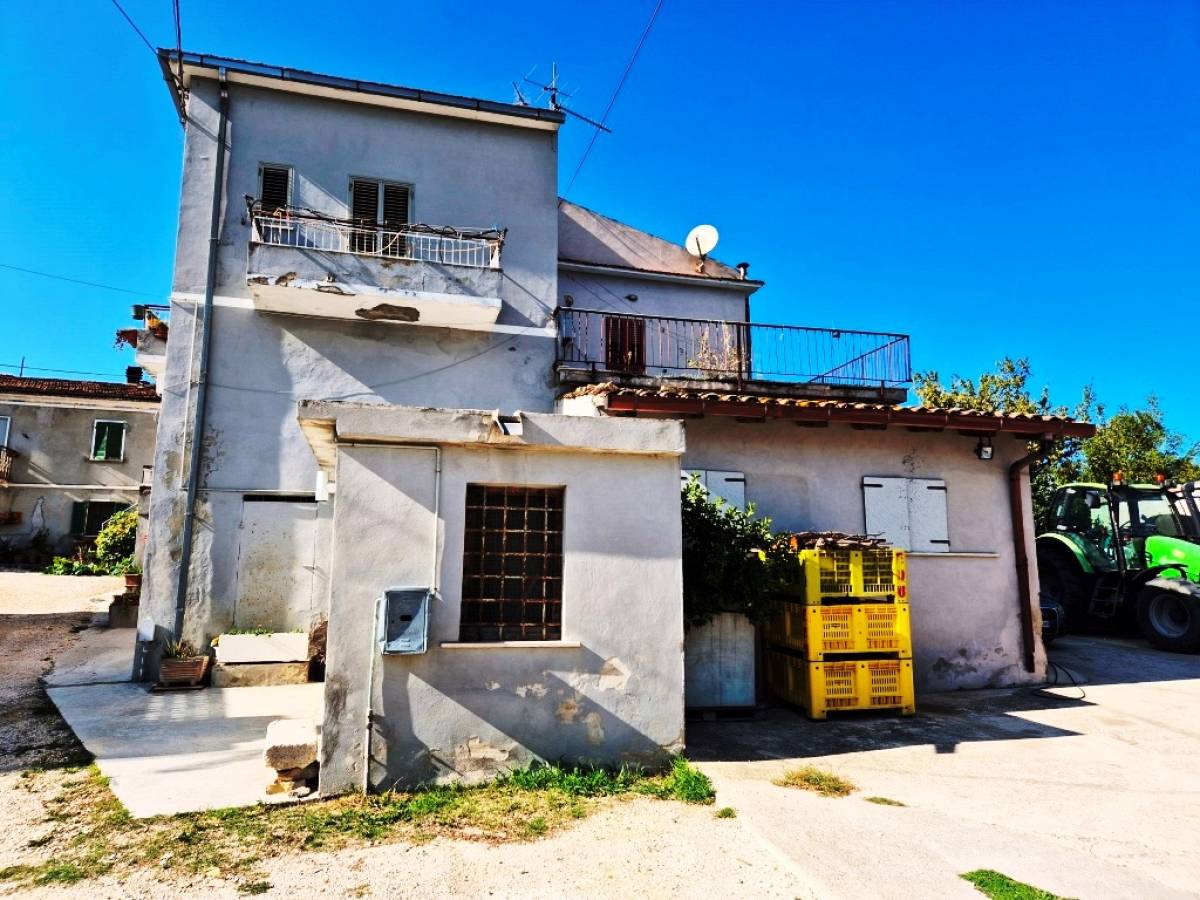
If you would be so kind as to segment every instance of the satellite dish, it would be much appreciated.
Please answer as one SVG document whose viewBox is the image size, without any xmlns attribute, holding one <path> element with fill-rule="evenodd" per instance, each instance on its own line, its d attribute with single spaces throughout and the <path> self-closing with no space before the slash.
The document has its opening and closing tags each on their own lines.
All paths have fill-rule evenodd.
<svg viewBox="0 0 1200 900">
<path fill-rule="evenodd" d="M 686 250 L 692 255 L 702 259 L 714 249 L 719 239 L 719 235 L 717 229 L 711 225 L 701 224 L 692 229 L 687 236 L 685 243 Z"/>
</svg>

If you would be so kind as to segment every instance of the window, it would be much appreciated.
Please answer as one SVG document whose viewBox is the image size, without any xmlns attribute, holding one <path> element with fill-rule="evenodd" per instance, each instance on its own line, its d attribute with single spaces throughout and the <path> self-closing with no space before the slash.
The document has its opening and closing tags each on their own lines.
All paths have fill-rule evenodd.
<svg viewBox="0 0 1200 900">
<path fill-rule="evenodd" d="M 352 252 L 367 253 L 398 257 L 407 256 L 407 243 L 404 235 L 396 230 L 409 223 L 410 205 L 410 187 L 406 185 L 363 179 L 352 179 L 351 184 L 351 217 L 360 227 L 351 235 L 351 248 Z M 369 226 L 383 226 L 377 229 Z"/>
<path fill-rule="evenodd" d="M 0 416 L 0 448 L 4 448 L 8 447 L 8 443 L 11 421 L 9 416 Z"/>
<path fill-rule="evenodd" d="M 645 319 L 619 316 L 604 316 L 604 335 L 606 368 L 611 371 L 642 373 L 645 367 Z"/>
<path fill-rule="evenodd" d="M 109 501 L 83 501 L 73 503 L 70 533 L 77 536 L 94 537 L 105 523 L 116 513 L 129 508 L 129 503 Z"/>
<path fill-rule="evenodd" d="M 745 476 L 742 472 L 709 470 L 681 470 L 681 483 L 685 485 L 693 475 L 697 476 L 701 485 L 705 487 L 711 496 L 723 499 L 730 505 L 741 509 L 745 509 Z"/>
<path fill-rule="evenodd" d="M 96 420 L 94 424 L 91 459 L 98 461 L 122 461 L 124 457 L 124 449 L 126 424 L 120 421 Z"/>
<path fill-rule="evenodd" d="M 467 488 L 460 636 L 461 641 L 482 642 L 517 640 L 561 640 L 563 503 L 565 489 L 496 486 L 469 484 Z"/>
<path fill-rule="evenodd" d="M 290 167 L 285 166 L 262 164 L 260 168 L 260 193 L 259 197 L 262 211 L 269 215 L 291 205 L 292 189 L 292 171 Z"/>
<path fill-rule="evenodd" d="M 951 549 L 948 536 L 947 493 L 945 482 L 940 479 L 868 476 L 863 479 L 866 533 L 878 535 L 894 546 L 906 550 L 920 552 L 947 552 Z"/>
</svg>

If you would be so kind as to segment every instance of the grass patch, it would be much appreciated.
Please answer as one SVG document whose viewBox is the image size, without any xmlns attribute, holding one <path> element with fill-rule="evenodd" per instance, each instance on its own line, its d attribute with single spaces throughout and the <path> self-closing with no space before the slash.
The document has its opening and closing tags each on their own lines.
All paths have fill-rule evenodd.
<svg viewBox="0 0 1200 900">
<path fill-rule="evenodd" d="M 28 775 L 29 789 L 48 795 L 44 802 L 52 832 L 36 840 L 40 861 L 0 869 L 0 882 L 18 885 L 71 884 L 111 872 L 115 874 L 152 867 L 167 879 L 209 877 L 237 880 L 240 893 L 262 893 L 271 888 L 259 866 L 262 859 L 288 853 L 396 841 L 423 842 L 440 835 L 494 842 L 537 840 L 584 817 L 607 798 L 642 795 L 691 803 L 713 803 L 714 793 L 708 778 L 678 756 L 663 774 L 650 774 L 636 768 L 606 769 L 535 764 L 478 787 L 434 786 L 412 791 L 347 796 L 287 806 L 255 806 L 134 820 L 123 808 L 95 767 L 73 772 L 33 772 Z"/>
<path fill-rule="evenodd" d="M 863 798 L 868 802 L 879 805 L 897 807 L 906 807 L 905 803 L 890 798 L 878 796 Z"/>
<path fill-rule="evenodd" d="M 857 789 L 853 783 L 836 775 L 811 766 L 807 766 L 787 771 L 782 778 L 773 781 L 777 785 L 811 791 L 827 797 L 845 797 Z"/>
<path fill-rule="evenodd" d="M 980 869 L 965 873 L 961 877 L 976 887 L 981 893 L 994 900 L 1064 900 L 1059 896 L 1013 879 L 993 870 Z"/>
<path fill-rule="evenodd" d="M 736 812 L 734 808 L 726 806 L 719 809 L 714 813 L 714 817 L 722 819 L 729 819 L 736 818 Z"/>
</svg>

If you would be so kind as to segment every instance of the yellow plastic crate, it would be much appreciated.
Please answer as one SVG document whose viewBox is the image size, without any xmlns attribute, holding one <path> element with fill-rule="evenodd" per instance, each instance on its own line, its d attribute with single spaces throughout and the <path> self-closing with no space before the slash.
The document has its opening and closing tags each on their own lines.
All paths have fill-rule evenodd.
<svg viewBox="0 0 1200 900">
<path fill-rule="evenodd" d="M 768 625 L 767 638 L 769 643 L 801 652 L 810 661 L 823 661 L 826 654 L 865 653 L 891 653 L 911 660 L 912 654 L 911 626 L 908 603 L 885 603 L 829 605 L 813 605 L 780 601 L 778 612 Z"/>
<path fill-rule="evenodd" d="M 847 602 L 856 599 L 884 602 L 907 602 L 907 559 L 904 551 L 886 547 L 862 550 L 798 550 L 799 572 L 794 587 L 788 594 L 810 604 Z"/>
<path fill-rule="evenodd" d="M 771 692 L 779 698 L 802 707 L 811 719 L 825 719 L 829 711 L 872 710 L 894 709 L 905 715 L 915 714 L 912 661 L 904 659 L 886 660 L 857 660 L 830 662 L 811 662 L 779 650 L 767 654 L 767 681 Z"/>
</svg>

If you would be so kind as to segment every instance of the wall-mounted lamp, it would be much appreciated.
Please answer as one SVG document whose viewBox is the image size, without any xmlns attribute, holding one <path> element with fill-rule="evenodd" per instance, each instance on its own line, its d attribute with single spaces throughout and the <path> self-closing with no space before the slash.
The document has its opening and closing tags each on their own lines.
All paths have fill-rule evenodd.
<svg viewBox="0 0 1200 900">
<path fill-rule="evenodd" d="M 631 293 L 626 295 L 625 294 L 625 299 L 630 302 L 637 302 L 639 296 L 635 293 Z"/>
<path fill-rule="evenodd" d="M 572 295 L 568 294 L 565 294 L 563 300 L 563 305 L 566 307 L 573 307 L 574 303 L 574 299 Z"/>
<path fill-rule="evenodd" d="M 994 453 L 994 447 L 990 437 L 985 436 L 980 438 L 975 448 L 975 454 L 980 460 L 989 461 L 993 459 Z"/>
</svg>

